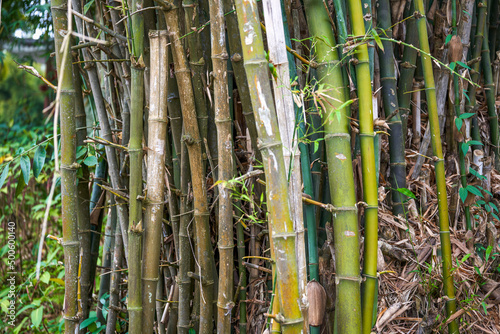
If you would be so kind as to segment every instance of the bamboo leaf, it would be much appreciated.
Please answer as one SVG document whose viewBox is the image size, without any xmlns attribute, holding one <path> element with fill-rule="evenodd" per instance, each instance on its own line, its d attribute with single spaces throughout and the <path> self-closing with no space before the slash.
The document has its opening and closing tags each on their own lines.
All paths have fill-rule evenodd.
<svg viewBox="0 0 500 334">
<path fill-rule="evenodd" d="M 480 174 L 476 171 L 474 169 L 470 168 L 469 171 L 471 174 L 482 180 L 485 180 L 486 178 L 486 176 Z"/>
<path fill-rule="evenodd" d="M 94 317 L 90 317 L 85 320 L 81 322 L 80 327 L 80 329 L 83 329 L 96 322 L 97 318 L 95 315 Z"/>
<path fill-rule="evenodd" d="M 489 245 L 486 250 L 485 253 L 485 262 L 487 262 L 488 261 L 490 256 L 493 249 L 492 245 Z"/>
<path fill-rule="evenodd" d="M 461 129 L 463 124 L 463 120 L 460 118 L 455 118 L 455 124 L 459 132 Z"/>
<path fill-rule="evenodd" d="M 458 64 L 463 67 L 470 70 L 472 69 L 466 64 L 460 61 L 457 61 Z"/>
<path fill-rule="evenodd" d="M 372 34 L 376 43 L 377 43 L 378 47 L 383 51 L 384 51 L 384 48 L 381 40 L 379 35 L 378 34 L 375 30 L 372 30 Z"/>
<path fill-rule="evenodd" d="M 445 44 L 449 44 L 448 43 L 451 39 L 453 35 L 451 34 L 447 35 L 447 36 L 445 40 Z"/>
<path fill-rule="evenodd" d="M 463 203 L 465 203 L 466 197 L 467 199 L 468 190 L 465 188 L 460 188 L 459 191 L 459 195 Z"/>
<path fill-rule="evenodd" d="M 464 142 L 466 143 L 462 143 L 461 148 L 462 152 L 464 156 L 468 154 L 467 153 L 469 149 L 469 142 Z"/>
<path fill-rule="evenodd" d="M 475 115 L 475 113 L 464 113 L 460 115 L 459 118 L 462 119 L 466 119 L 471 117 Z"/>
<path fill-rule="evenodd" d="M 0 189 L 2 188 L 5 181 L 8 175 L 10 164 L 10 162 L 6 164 L 1 174 L 0 175 Z"/>
<path fill-rule="evenodd" d="M 477 145 L 482 146 L 483 144 L 479 141 L 475 140 L 471 140 L 466 143 L 469 145 Z"/>
<path fill-rule="evenodd" d="M 20 159 L 20 165 L 25 184 L 28 184 L 30 175 L 30 170 L 31 166 L 29 157 L 27 155 L 23 155 Z"/>
<path fill-rule="evenodd" d="M 87 12 L 90 8 L 91 7 L 95 0 L 93 0 L 89 1 L 89 2 L 85 4 L 84 9 L 84 14 L 88 13 Z"/>
<path fill-rule="evenodd" d="M 451 62 L 449 65 L 449 67 L 453 72 L 455 70 L 456 64 L 455 62 Z"/>
<path fill-rule="evenodd" d="M 396 189 L 397 191 L 410 198 L 415 199 L 416 199 L 416 197 L 414 193 L 410 190 L 406 188 L 400 188 Z"/>
<path fill-rule="evenodd" d="M 98 160 L 95 156 L 88 156 L 88 157 L 84 159 L 83 163 L 89 167 L 94 166 L 97 164 Z"/>
<path fill-rule="evenodd" d="M 474 186 L 472 185 L 468 185 L 466 188 L 467 190 L 473 194 L 482 198 L 484 197 L 480 190 Z"/>
<path fill-rule="evenodd" d="M 497 212 L 499 212 L 498 208 L 497 207 L 493 202 L 489 202 L 489 206 L 494 210 Z"/>
<path fill-rule="evenodd" d="M 39 175 L 44 165 L 46 157 L 46 151 L 44 147 L 43 146 L 39 146 L 36 151 L 34 156 L 33 165 L 33 170 L 34 176 L 36 179 Z"/>
</svg>

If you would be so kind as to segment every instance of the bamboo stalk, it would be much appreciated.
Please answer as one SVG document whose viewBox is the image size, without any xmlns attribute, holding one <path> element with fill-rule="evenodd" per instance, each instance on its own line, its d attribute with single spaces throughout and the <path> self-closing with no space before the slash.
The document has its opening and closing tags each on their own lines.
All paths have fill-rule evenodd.
<svg viewBox="0 0 500 334">
<path fill-rule="evenodd" d="M 58 89 L 60 93 L 59 107 L 60 111 L 61 147 L 61 193 L 63 234 L 62 243 L 64 251 L 65 275 L 65 298 L 64 307 L 65 333 L 75 333 L 78 329 L 79 318 L 78 313 L 77 295 L 78 285 L 79 251 L 80 243 L 78 235 L 78 213 L 77 190 L 77 179 L 76 172 L 79 166 L 76 162 L 76 137 L 74 89 L 72 64 L 71 63 L 71 36 L 64 37 L 68 32 L 67 1 L 55 0 L 50 3 L 53 20 L 54 38 L 58 77 Z"/>
<path fill-rule="evenodd" d="M 218 186 L 219 193 L 218 218 L 219 229 L 218 244 L 220 257 L 219 274 L 217 325 L 217 333 L 231 333 L 231 311 L 234 305 L 233 300 L 233 251 L 234 245 L 232 197 L 229 189 L 223 184 L 233 178 L 233 155 L 232 122 L 228 103 L 229 97 L 228 93 L 227 64 L 228 55 L 226 49 L 226 43 L 223 5 L 222 0 L 210 1 L 211 44 L 214 84 L 214 105 L 215 121 L 217 128 L 217 137 L 219 157 L 218 162 L 218 182 L 222 181 Z"/>
<path fill-rule="evenodd" d="M 144 229 L 144 249 L 142 285 L 143 294 L 142 299 L 142 311 L 143 325 L 140 332 L 152 332 L 154 325 L 154 319 L 156 303 L 156 287 L 158 280 L 158 270 L 161 244 L 165 178 L 165 138 L 167 134 L 167 79 L 169 74 L 167 45 L 168 44 L 166 31 L 149 31 L 151 66 L 151 78 L 149 116 L 148 120 L 149 124 L 147 168 L 148 172 L 147 181 L 146 211 Z"/>
<path fill-rule="evenodd" d="M 115 245 L 113 255 L 111 273 L 110 291 L 109 304 L 109 309 L 106 326 L 106 334 L 114 334 L 116 330 L 115 331 L 118 310 L 118 306 L 120 299 L 121 268 L 122 264 L 122 258 L 124 254 L 123 249 L 123 243 L 122 232 L 121 228 L 117 227 L 115 233 Z"/>
<path fill-rule="evenodd" d="M 272 245 L 274 249 L 277 274 L 280 312 L 284 318 L 281 323 L 282 333 L 301 333 L 304 329 L 304 323 L 298 301 L 300 297 L 298 283 L 298 272 L 295 245 L 296 236 L 293 230 L 293 223 L 290 216 L 289 202 L 287 194 L 286 177 L 281 138 L 275 113 L 270 84 L 268 80 L 267 61 L 264 56 L 264 48 L 256 1 L 252 0 L 247 2 L 236 2 L 236 9 L 243 52 L 244 65 L 248 80 L 251 99 L 257 126 L 267 183 L 267 194 L 269 213 L 269 224 L 271 232 Z"/>
<path fill-rule="evenodd" d="M 234 0 L 223 0 L 224 6 L 224 11 L 228 13 L 225 18 L 227 27 L 227 37 L 229 46 L 231 62 L 238 91 L 240 97 L 246 124 L 249 132 L 252 145 L 252 147 L 256 153 L 255 157 L 257 161 L 261 161 L 261 157 L 257 142 L 257 131 L 254 114 L 253 115 L 252 103 L 249 92 L 247 80 L 242 57 L 242 49 L 239 30 L 238 29 L 238 22 L 236 13 L 234 9 Z"/>
<path fill-rule="evenodd" d="M 182 110 L 184 129 L 185 133 L 184 138 L 189 154 L 189 160 L 194 199 L 194 214 L 196 229 L 196 245 L 198 261 L 203 278 L 201 282 L 200 323 L 199 334 L 211 333 L 213 326 L 212 320 L 213 316 L 213 287 L 214 283 L 213 276 L 214 261 L 210 235 L 208 216 L 209 215 L 202 157 L 201 141 L 197 119 L 190 73 L 184 51 L 180 39 L 178 12 L 179 1 L 177 0 L 164 7 L 165 18 L 173 49 L 173 57 L 177 80 L 179 87 L 180 99 Z"/>
<path fill-rule="evenodd" d="M 363 333 L 370 333 L 373 323 L 373 314 L 377 304 L 376 300 L 377 280 L 378 218 L 378 192 L 376 175 L 374 141 L 372 101 L 372 91 L 370 81 L 370 70 L 368 49 L 366 44 L 361 44 L 356 47 L 355 55 L 358 61 L 356 65 L 356 71 L 358 83 L 359 112 L 360 126 L 360 138 L 362 161 L 363 191 L 364 199 L 367 206 L 365 210 L 365 229 L 364 262 L 363 274 L 366 279 L 364 283 L 362 312 L 363 316 Z M 349 11 L 351 19 L 352 30 L 355 36 L 364 36 L 365 32 L 361 4 L 361 0 L 349 0 Z"/>
<path fill-rule="evenodd" d="M 142 193 L 142 184 L 143 174 L 142 169 L 143 151 L 142 147 L 143 131 L 144 78 L 144 20 L 142 12 L 132 16 L 131 45 L 132 54 L 131 61 L 131 98 L 129 156 L 130 168 L 129 185 L 129 219 L 128 232 L 129 246 L 128 253 L 129 285 L 128 294 L 129 330 L 131 334 L 141 333 L 143 327 L 152 329 L 154 319 L 147 318 L 147 309 L 149 305 L 144 302 L 141 286 L 142 269 L 141 264 L 141 254 L 143 233 L 142 214 L 142 201 L 138 198 Z M 128 0 L 130 11 L 134 12 L 143 7 L 143 0 Z"/>
<path fill-rule="evenodd" d="M 341 334 L 361 333 L 361 309 L 360 286 L 358 224 L 351 153 L 351 141 L 349 133 L 349 120 L 350 112 L 348 107 L 342 106 L 346 99 L 343 79 L 336 48 L 330 48 L 336 44 L 333 33 L 329 27 L 329 18 L 321 0 L 306 0 L 305 6 L 309 30 L 315 42 L 315 53 L 318 60 L 318 79 L 326 85 L 328 95 L 324 103 L 323 115 L 328 166 L 329 180 L 332 191 L 331 193 L 332 205 L 337 208 L 334 217 L 335 248 L 336 256 L 335 268 L 336 274 L 336 321 L 334 331 Z"/>
<path fill-rule="evenodd" d="M 307 282 L 307 266 L 305 244 L 305 236 L 302 206 L 302 184 L 300 172 L 300 157 L 297 145 L 295 111 L 292 93 L 291 81 L 285 35 L 285 26 L 282 18 L 284 13 L 279 2 L 264 0 L 263 5 L 264 17 L 267 28 L 267 41 L 269 52 L 269 59 L 273 64 L 277 76 L 273 81 L 275 104 L 279 130 L 283 144 L 283 152 L 285 168 L 288 181 L 288 196 L 290 203 L 290 212 L 296 234 L 296 248 L 298 271 L 299 289 L 301 309 L 305 308 L 307 304 L 306 286 Z"/>
<path fill-rule="evenodd" d="M 406 188 L 406 166 L 404 146 L 405 142 L 398 101 L 396 94 L 397 90 L 393 46 L 392 42 L 383 40 L 382 43 L 383 48 L 378 51 L 380 62 L 380 79 L 382 87 L 381 93 L 386 120 L 390 128 L 389 135 L 390 161 L 390 173 L 391 193 L 393 214 L 397 215 L 405 216 L 405 196 L 396 190 L 399 188 Z M 389 38 L 392 38 L 392 26 L 390 13 L 390 5 L 389 0 L 379 0 L 377 12 L 378 23 L 381 30 L 380 35 L 385 35 Z M 389 119 L 390 115 L 394 115 L 393 117 Z"/>
<path fill-rule="evenodd" d="M 404 139 L 406 138 L 408 117 L 410 110 L 411 96 L 412 96 L 411 92 L 413 87 L 413 80 L 415 72 L 417 59 L 417 50 L 413 48 L 405 46 L 403 52 L 403 54 L 399 69 L 400 71 L 400 76 L 398 84 L 397 95 L 399 107 L 399 111 L 402 123 Z M 413 15 L 414 9 L 414 1 L 409 1 L 407 4 L 408 11 L 407 12 L 412 15 L 406 22 L 407 25 L 405 43 L 419 47 L 418 46 L 418 35 L 415 33 L 416 29 L 416 21 Z"/>
<path fill-rule="evenodd" d="M 486 24 L 487 8 L 487 4 L 486 0 L 477 2 L 477 19 L 476 32 L 474 36 L 472 52 L 472 60 L 479 60 L 481 54 Z M 477 87 L 474 85 L 469 85 L 468 93 L 468 97 L 465 108 L 466 112 L 471 112 L 476 113 L 477 106 L 476 99 Z M 480 68 L 481 62 L 477 61 L 471 66 L 471 81 L 475 83 L 479 83 L 480 77 Z M 476 141 L 481 141 L 477 116 L 478 115 L 472 116 L 472 139 Z M 482 149 L 481 145 L 473 145 L 472 150 Z"/>
<path fill-rule="evenodd" d="M 485 26 L 484 37 L 482 47 L 481 64 L 483 69 L 484 81 L 484 89 L 486 97 L 490 134 L 491 150 L 494 154 L 494 164 L 496 169 L 500 171 L 500 146 L 499 127 L 497 109 L 495 102 L 495 84 L 493 80 L 492 65 L 490 55 L 488 36 L 488 31 Z M 498 5 L 497 1 L 494 5 Z"/>
<path fill-rule="evenodd" d="M 424 53 L 421 54 L 422 65 L 424 74 L 428 109 L 429 119 L 432 135 L 432 144 L 433 152 L 436 158 L 435 163 L 435 169 L 438 198 L 439 217 L 441 248 L 443 263 L 443 282 L 445 293 L 447 297 L 446 304 L 446 309 L 447 317 L 452 316 L 456 310 L 455 288 L 453 284 L 452 267 L 451 248 L 446 183 L 444 163 L 437 111 L 437 105 L 432 64 L 432 59 L 425 54 L 430 54 L 429 44 L 423 0 L 416 0 L 415 7 L 418 13 L 417 24 L 420 46 Z M 448 326 L 449 333 L 459 333 L 457 320 L 452 320 Z"/>
</svg>

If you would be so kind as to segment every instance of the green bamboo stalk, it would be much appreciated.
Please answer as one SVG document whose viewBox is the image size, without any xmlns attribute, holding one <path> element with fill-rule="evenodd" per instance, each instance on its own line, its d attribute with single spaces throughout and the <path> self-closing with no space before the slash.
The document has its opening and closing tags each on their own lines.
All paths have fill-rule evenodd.
<svg viewBox="0 0 500 334">
<path fill-rule="evenodd" d="M 142 284 L 143 295 L 142 300 L 142 308 L 143 327 L 138 329 L 142 332 L 153 332 L 156 301 L 156 294 L 158 278 L 158 270 L 160 257 L 165 179 L 164 175 L 165 163 L 165 140 L 167 133 L 167 79 L 169 74 L 168 61 L 168 52 L 165 52 L 168 44 L 166 31 L 149 31 L 151 66 L 151 80 L 150 95 L 148 136 L 147 181 L 146 213 L 144 227 L 144 238 Z"/>
<path fill-rule="evenodd" d="M 342 64 L 347 64 L 348 70 L 354 84 L 356 87 L 356 76 L 353 65 L 350 61 L 350 57 L 342 52 L 342 46 L 346 44 L 348 38 L 347 21 L 347 16 L 345 12 L 345 0 L 333 0 L 336 16 L 335 14 L 335 18 L 337 23 L 338 34 L 339 48 L 340 59 L 342 60 Z M 348 78 L 346 69 L 343 65 L 342 70 L 344 83 L 348 83 Z M 349 96 L 349 86 L 350 85 L 346 84 L 346 96 Z"/>
<path fill-rule="evenodd" d="M 332 203 L 336 210 L 334 222 L 336 260 L 337 288 L 336 312 L 338 320 L 335 325 L 338 333 L 361 333 L 361 315 L 359 257 L 358 225 L 352 165 L 350 136 L 349 131 L 349 118 L 350 113 L 347 107 L 341 107 L 346 99 L 338 55 L 335 48 L 331 49 L 336 43 L 330 27 L 329 19 L 322 2 L 317 0 L 308 0 L 304 3 L 310 32 L 315 42 L 315 52 L 318 64 L 318 79 L 328 87 L 328 103 L 324 103 L 325 107 L 322 111 L 324 120 L 329 179 L 332 192 Z"/>
<path fill-rule="evenodd" d="M 495 154 L 495 168 L 500 171 L 500 146 L 499 127 L 497 111 L 495 101 L 495 84 L 493 80 L 492 67 L 490 56 L 488 37 L 488 31 L 485 26 L 484 37 L 482 47 L 481 63 L 484 77 L 484 89 L 486 97 L 490 130 L 491 151 Z"/>
<path fill-rule="evenodd" d="M 232 199 L 230 190 L 223 184 L 233 178 L 233 156 L 232 123 L 228 102 L 229 98 L 227 82 L 227 63 L 228 55 L 226 49 L 226 42 L 223 5 L 222 0 L 210 1 L 211 44 L 214 84 L 214 105 L 215 121 L 217 128 L 217 137 L 219 157 L 218 162 L 218 188 L 219 192 L 218 219 L 219 228 L 218 247 L 220 256 L 219 275 L 217 326 L 218 333 L 231 333 L 231 310 L 233 306 L 233 252 L 234 244 Z"/>
<path fill-rule="evenodd" d="M 142 193 L 142 169 L 143 151 L 142 147 L 143 131 L 144 78 L 144 22 L 143 13 L 134 13 L 139 9 L 143 8 L 143 0 L 130 0 L 129 5 L 130 11 L 135 14 L 131 16 L 132 21 L 131 40 L 132 57 L 131 62 L 131 98 L 129 156 L 130 168 L 129 187 L 129 221 L 128 232 L 129 246 L 128 253 L 129 285 L 128 294 L 129 330 L 131 334 L 141 333 L 143 327 L 152 329 L 153 323 L 147 316 L 147 305 L 144 301 L 141 286 L 142 269 L 141 264 L 141 255 L 143 231 L 142 220 L 142 201 L 138 198 Z"/>
<path fill-rule="evenodd" d="M 376 304 L 375 298 L 377 287 L 378 214 L 378 194 L 375 161 L 373 121 L 372 100 L 372 91 L 370 81 L 370 70 L 368 49 L 366 44 L 361 44 L 356 47 L 355 55 L 358 61 L 356 65 L 356 71 L 358 82 L 359 114 L 360 124 L 360 138 L 362 162 L 363 190 L 364 200 L 367 206 L 365 210 L 365 230 L 364 263 L 363 274 L 366 278 L 363 289 L 363 303 L 362 307 L 363 321 L 363 333 L 370 333 L 373 323 L 373 315 Z M 349 10 L 351 21 L 352 31 L 355 36 L 364 36 L 365 32 L 361 4 L 361 0 L 349 0 Z"/>
<path fill-rule="evenodd" d="M 435 163 L 435 170 L 437 187 L 441 248 L 443 263 L 443 282 L 445 293 L 447 297 L 446 304 L 446 309 L 447 317 L 452 316 L 456 310 L 456 304 L 455 291 L 453 283 L 451 249 L 446 183 L 444 163 L 437 110 L 437 104 L 432 64 L 432 59 L 426 54 L 430 54 L 429 39 L 427 32 L 426 20 L 423 0 L 415 0 L 415 7 L 418 13 L 417 22 L 420 45 L 422 50 L 421 57 L 425 83 L 429 119 L 432 135 L 432 144 L 433 152 L 436 158 Z M 449 333 L 458 333 L 458 322 L 456 318 L 448 324 Z"/>
<path fill-rule="evenodd" d="M 477 17 L 476 32 L 474 36 L 471 58 L 475 61 L 471 68 L 471 81 L 475 83 L 479 83 L 480 77 L 480 67 L 481 63 L 480 60 L 486 24 L 487 11 L 487 4 L 486 0 L 478 2 L 476 7 Z M 476 113 L 477 111 L 476 95 L 477 91 L 477 86 L 469 84 L 468 92 L 467 93 L 469 98 L 467 99 L 465 108 L 466 112 Z M 471 128 L 472 139 L 476 141 L 481 141 L 477 116 L 478 115 L 472 116 L 472 130 Z M 473 145 L 472 150 L 481 149 L 481 146 L 477 145 Z"/>
<path fill-rule="evenodd" d="M 361 333 L 361 313 L 358 226 L 351 153 L 351 145 L 349 131 L 349 118 L 350 112 L 347 107 L 341 105 L 346 101 L 344 85 L 337 52 L 335 48 L 335 39 L 331 30 L 328 15 L 321 0 L 308 0 L 304 3 L 310 32 L 315 42 L 315 52 L 318 64 L 318 79 L 327 87 L 328 97 L 323 114 L 327 155 L 329 179 L 332 192 L 332 203 L 335 208 L 334 230 L 335 234 L 336 270 L 337 280 L 336 293 L 337 297 L 336 304 L 337 321 L 335 325 L 337 333 Z"/>
<path fill-rule="evenodd" d="M 256 0 L 245 2 L 236 2 L 236 9 L 243 52 L 244 65 L 247 76 L 252 104 L 256 121 L 267 184 L 267 197 L 268 201 L 270 234 L 274 250 L 277 273 L 280 312 L 283 317 L 281 324 L 282 333 L 302 333 L 304 329 L 304 323 L 298 301 L 300 297 L 298 283 L 298 272 L 295 245 L 296 236 L 293 230 L 293 223 L 290 216 L 289 200 L 287 194 L 287 184 L 281 139 L 275 114 L 271 88 L 268 79 L 268 65 L 264 52 L 264 48 Z"/>
<path fill-rule="evenodd" d="M 396 190 L 399 188 L 406 188 L 406 167 L 404 145 L 404 136 L 397 96 L 396 95 L 397 90 L 393 46 L 392 42 L 384 40 L 382 43 L 383 49 L 379 48 L 378 52 L 380 61 L 380 79 L 382 87 L 381 91 L 385 116 L 390 129 L 389 134 L 390 162 L 390 177 L 393 215 L 397 215 L 405 216 L 405 196 Z M 392 29 L 390 4 L 389 0 L 379 0 L 377 12 L 378 23 L 381 30 L 378 34 L 392 38 Z"/>
<path fill-rule="evenodd" d="M 413 88 L 413 80 L 415 72 L 417 59 L 417 50 L 408 46 L 404 47 L 402 59 L 399 68 L 400 72 L 400 76 L 398 84 L 397 95 L 399 105 L 400 115 L 402 123 L 403 133 L 404 138 L 406 138 L 408 118 Z M 414 9 L 414 1 L 409 1 L 407 12 L 412 15 L 406 22 L 407 22 L 405 43 L 418 47 L 418 34 L 415 33 L 416 29 L 416 21 L 413 15 Z"/>
<path fill-rule="evenodd" d="M 214 283 L 213 276 L 214 261 L 212 247 L 210 239 L 209 215 L 202 157 L 201 139 L 197 119 L 190 73 L 182 44 L 181 45 L 178 16 L 179 0 L 164 4 L 164 13 L 173 50 L 173 56 L 180 96 L 185 134 L 184 138 L 189 154 L 189 160 L 194 199 L 194 214 L 196 229 L 196 246 L 198 261 L 202 277 L 202 296 L 200 306 L 200 319 L 199 334 L 212 333 L 213 323 L 213 309 L 212 305 L 214 292 L 213 287 Z"/>
<path fill-rule="evenodd" d="M 77 182 L 76 171 L 79 166 L 76 162 L 76 137 L 74 89 L 72 64 L 71 59 L 71 37 L 66 35 L 68 30 L 67 9 L 67 1 L 55 0 L 50 3 L 53 20 L 54 39 L 58 76 L 58 86 L 60 93 L 59 101 L 60 115 L 61 143 L 61 192 L 63 237 L 62 243 L 64 251 L 65 275 L 65 300 L 64 307 L 65 333 L 75 333 L 79 324 L 77 297 L 78 284 L 79 250 L 80 244 L 78 236 L 78 219 Z"/>
<path fill-rule="evenodd" d="M 234 0 L 223 0 L 224 5 L 224 9 L 228 14 L 226 15 L 227 35 L 230 53 L 230 57 L 234 74 L 235 81 L 237 86 L 245 119 L 246 125 L 248 129 L 253 148 L 256 154 L 255 158 L 257 161 L 261 161 L 261 157 L 257 142 L 257 131 L 254 114 L 253 115 L 252 103 L 249 92 L 248 84 L 244 67 L 242 55 L 242 49 L 237 17 L 234 7 Z"/>
</svg>

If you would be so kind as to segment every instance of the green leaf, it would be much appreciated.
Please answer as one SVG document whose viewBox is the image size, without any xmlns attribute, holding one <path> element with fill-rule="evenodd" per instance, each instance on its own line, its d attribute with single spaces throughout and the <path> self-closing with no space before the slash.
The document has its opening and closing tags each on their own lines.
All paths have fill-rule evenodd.
<svg viewBox="0 0 500 334">
<path fill-rule="evenodd" d="M 455 124 L 459 132 L 461 129 L 463 124 L 463 120 L 460 118 L 455 118 Z"/>
<path fill-rule="evenodd" d="M 462 119 L 466 119 L 471 117 L 475 115 L 475 113 L 464 113 L 460 115 L 459 118 Z"/>
<path fill-rule="evenodd" d="M 466 64 L 460 61 L 457 61 L 458 64 L 464 68 L 465 68 L 470 70 L 471 68 Z"/>
<path fill-rule="evenodd" d="M 451 34 L 447 35 L 447 36 L 445 40 L 445 44 L 447 44 L 451 39 L 453 35 Z"/>
<path fill-rule="evenodd" d="M 456 64 L 457 63 L 453 62 L 449 64 L 450 69 L 453 71 L 455 70 Z"/>
<path fill-rule="evenodd" d="M 5 181 L 8 175 L 10 164 L 10 162 L 6 164 L 0 175 L 0 189 L 2 188 Z"/>
<path fill-rule="evenodd" d="M 480 174 L 476 171 L 474 169 L 470 168 L 469 171 L 471 174 L 482 180 L 485 180 L 486 178 L 486 176 Z"/>
<path fill-rule="evenodd" d="M 467 142 L 469 145 L 473 145 L 484 146 L 482 145 L 484 144 L 479 141 L 475 140 L 471 140 Z"/>
<path fill-rule="evenodd" d="M 469 149 L 469 145 L 470 146 L 468 142 L 463 142 L 461 145 L 461 149 L 464 156 L 466 156 Z"/>
<path fill-rule="evenodd" d="M 40 278 L 40 281 L 46 284 L 48 284 L 50 280 L 50 273 L 48 272 L 44 272 Z"/>
<path fill-rule="evenodd" d="M 381 40 L 379 35 L 378 34 L 375 30 L 372 30 L 372 34 L 376 43 L 377 43 L 378 47 L 383 51 L 384 51 L 384 48 Z"/>
<path fill-rule="evenodd" d="M 415 199 L 416 199 L 416 197 L 414 193 L 410 190 L 406 188 L 397 188 L 396 190 L 402 194 L 410 198 Z"/>
<path fill-rule="evenodd" d="M 319 146 L 319 142 L 317 141 L 315 141 L 314 144 L 313 153 L 316 153 L 318 150 Z"/>
<path fill-rule="evenodd" d="M 487 262 L 488 261 L 490 256 L 493 249 L 492 245 L 489 245 L 486 250 L 485 253 L 485 262 Z"/>
<path fill-rule="evenodd" d="M 189 330 L 189 334 L 196 334 L 196 330 L 195 332 L 194 328 L 190 328 Z"/>
<path fill-rule="evenodd" d="M 87 12 L 90 8 L 91 7 L 95 0 L 93 0 L 89 1 L 89 2 L 85 4 L 84 9 L 84 14 L 88 13 Z"/>
<path fill-rule="evenodd" d="M 88 157 L 84 159 L 83 163 L 89 167 L 94 166 L 96 165 L 98 161 L 97 157 L 93 156 L 88 156 Z"/>
<path fill-rule="evenodd" d="M 40 325 L 43 318 L 43 311 L 44 307 L 42 306 L 40 306 L 40 307 L 33 311 L 32 310 L 30 317 L 33 325 L 36 329 Z"/>
<path fill-rule="evenodd" d="M 87 146 L 80 146 L 77 148 L 76 159 L 82 158 L 81 157 L 87 153 Z"/>
<path fill-rule="evenodd" d="M 468 185 L 466 188 L 468 191 L 475 195 L 483 198 L 484 197 L 479 189 L 472 185 Z"/>
<path fill-rule="evenodd" d="M 464 203 L 467 197 L 468 192 L 466 188 L 460 188 L 459 191 L 459 195 L 463 203 Z"/>
<path fill-rule="evenodd" d="M 36 151 L 34 156 L 33 167 L 33 172 L 36 179 L 39 175 L 44 165 L 46 157 L 46 151 L 44 147 L 43 146 L 39 146 Z"/>
<path fill-rule="evenodd" d="M 80 329 L 83 329 L 96 322 L 97 318 L 96 316 L 94 317 L 90 317 L 81 322 L 80 327 Z"/>
<path fill-rule="evenodd" d="M 487 309 L 487 305 L 483 300 L 481 304 L 486 315 L 488 315 Z"/>
<path fill-rule="evenodd" d="M 18 197 L 22 192 L 26 185 L 26 184 L 23 177 L 19 177 L 18 180 L 17 187 L 16 185 L 15 197 Z"/>
<path fill-rule="evenodd" d="M 492 214 L 491 214 L 496 220 L 500 221 L 500 219 L 496 214 L 492 212 Z"/>
<path fill-rule="evenodd" d="M 23 155 L 20 159 L 20 165 L 21 169 L 25 184 L 27 185 L 29 182 L 30 174 L 30 170 L 31 166 L 29 157 L 27 155 Z"/>
<path fill-rule="evenodd" d="M 489 202 L 489 206 L 494 210 L 497 212 L 499 212 L 498 208 L 497 207 L 493 202 Z"/>
</svg>

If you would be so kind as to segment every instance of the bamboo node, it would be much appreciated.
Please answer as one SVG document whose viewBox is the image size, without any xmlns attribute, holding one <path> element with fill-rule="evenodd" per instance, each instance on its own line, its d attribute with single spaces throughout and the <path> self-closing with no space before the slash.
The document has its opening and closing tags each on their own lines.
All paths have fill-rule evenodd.
<svg viewBox="0 0 500 334">
<path fill-rule="evenodd" d="M 364 280 L 363 279 L 361 276 L 344 276 L 336 275 L 335 278 L 335 282 L 338 286 L 342 280 L 350 281 L 354 281 L 360 283 Z"/>
<path fill-rule="evenodd" d="M 143 282 L 144 281 L 153 282 L 158 282 L 159 278 L 158 277 L 154 278 L 152 278 L 142 277 Z"/>
<path fill-rule="evenodd" d="M 262 142 L 258 144 L 258 148 L 261 150 L 266 149 L 270 149 L 271 147 L 280 146 L 282 145 L 282 142 L 280 141 L 271 141 L 273 142 L 266 143 L 262 143 Z"/>
<path fill-rule="evenodd" d="M 61 241 L 60 244 L 64 247 L 68 246 L 69 247 L 75 246 L 79 247 L 80 246 L 80 242 L 78 241 Z"/>
<path fill-rule="evenodd" d="M 238 62 L 242 60 L 242 58 L 241 54 L 237 53 L 233 54 L 231 57 L 231 61 L 236 62 Z"/>
<path fill-rule="evenodd" d="M 80 318 L 80 316 L 78 315 L 71 317 L 70 317 L 63 315 L 63 319 L 68 321 L 75 322 L 79 322 Z"/>
</svg>

